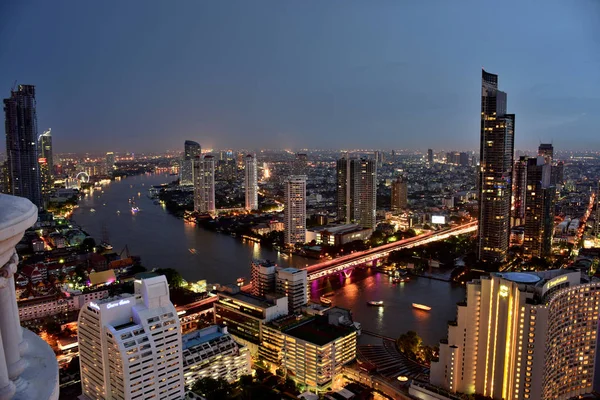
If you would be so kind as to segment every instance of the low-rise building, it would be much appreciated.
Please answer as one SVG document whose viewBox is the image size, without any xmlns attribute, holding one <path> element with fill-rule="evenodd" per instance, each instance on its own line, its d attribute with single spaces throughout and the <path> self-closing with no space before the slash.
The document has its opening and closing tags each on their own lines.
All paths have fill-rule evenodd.
<svg viewBox="0 0 600 400">
<path fill-rule="evenodd" d="M 45 317 L 57 314 L 80 309 L 89 301 L 96 301 L 108 297 L 108 290 L 101 290 L 83 293 L 75 293 L 57 294 L 46 296 L 38 297 L 18 302 L 19 317 L 21 321 L 26 321 Z"/>
<path fill-rule="evenodd" d="M 318 244 L 334 245 L 336 246 L 345 244 L 357 240 L 366 240 L 370 238 L 374 230 L 370 228 L 364 228 L 357 224 L 346 224 L 344 225 L 332 225 L 315 228 L 311 230 L 307 230 L 306 237 L 306 241 L 310 243 L 313 239 Z"/>
<path fill-rule="evenodd" d="M 237 381 L 242 375 L 251 374 L 250 352 L 247 347 L 237 344 L 224 326 L 214 325 L 182 336 L 184 378 L 186 387 L 192 387 L 195 381 L 206 377 L 210 377 L 215 379 L 222 378 L 231 383 Z"/>
</svg>

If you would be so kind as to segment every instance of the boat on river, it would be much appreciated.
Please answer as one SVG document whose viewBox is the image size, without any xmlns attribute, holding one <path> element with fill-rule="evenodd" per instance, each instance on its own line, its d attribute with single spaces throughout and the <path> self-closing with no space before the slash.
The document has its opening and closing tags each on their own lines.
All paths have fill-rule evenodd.
<svg viewBox="0 0 600 400">
<path fill-rule="evenodd" d="M 324 296 L 321 296 L 320 298 L 320 302 L 324 305 L 330 305 L 332 304 L 332 300 Z"/>
<path fill-rule="evenodd" d="M 421 310 L 426 311 L 430 311 L 431 309 L 431 307 L 429 306 L 416 303 L 412 303 L 412 307 Z"/>
<path fill-rule="evenodd" d="M 380 300 L 381 301 L 370 301 L 366 303 L 370 306 L 382 307 L 384 306 L 384 302 Z"/>
</svg>

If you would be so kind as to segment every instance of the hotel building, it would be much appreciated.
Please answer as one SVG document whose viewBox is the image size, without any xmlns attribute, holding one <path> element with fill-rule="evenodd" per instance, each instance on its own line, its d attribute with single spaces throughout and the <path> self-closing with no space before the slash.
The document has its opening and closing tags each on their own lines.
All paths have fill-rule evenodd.
<svg viewBox="0 0 600 400">
<path fill-rule="evenodd" d="M 274 321 L 264 326 L 263 331 L 263 339 L 259 351 L 260 358 L 278 368 L 283 368 L 286 374 L 293 379 L 296 383 L 306 385 L 307 389 L 319 392 L 324 391 L 341 372 L 343 365 L 356 359 L 357 330 L 351 327 L 329 324 L 327 316 L 313 316 L 305 317 L 289 316 Z"/>
<path fill-rule="evenodd" d="M 78 322 L 78 335 L 82 390 L 82 399 L 103 400 L 180 399 L 184 396 L 184 385 L 180 323 L 174 306 L 170 301 L 167 281 L 164 276 L 160 276 L 134 282 L 135 295 L 126 294 L 89 303 L 80 311 Z"/>
<path fill-rule="evenodd" d="M 596 367 L 600 361 L 596 358 L 598 333 L 598 308 L 600 301 L 600 282 L 587 283 L 579 271 L 563 269 L 532 273 L 495 273 L 467 284 L 467 301 L 458 304 L 457 320 L 449 323 L 447 340 L 440 341 L 439 361 L 432 363 L 430 382 L 451 392 L 476 393 L 496 399 L 557 399 L 562 400 L 599 391 L 600 372 Z"/>
<path fill-rule="evenodd" d="M 250 353 L 247 347 L 237 344 L 224 326 L 214 325 L 182 336 L 183 350 L 183 362 L 185 386 L 191 388 L 196 380 L 208 377 L 216 379 L 222 378 L 231 383 L 236 381 L 243 375 L 251 374 L 251 366 Z"/>
</svg>

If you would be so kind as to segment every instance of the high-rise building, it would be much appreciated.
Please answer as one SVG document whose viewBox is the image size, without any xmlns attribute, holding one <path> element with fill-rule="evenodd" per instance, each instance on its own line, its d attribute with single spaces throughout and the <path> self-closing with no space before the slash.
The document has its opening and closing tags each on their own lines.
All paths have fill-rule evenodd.
<svg viewBox="0 0 600 400">
<path fill-rule="evenodd" d="M 194 211 L 201 213 L 213 213 L 216 211 L 215 192 L 215 177 L 214 158 L 210 155 L 203 156 L 196 156 L 193 165 L 194 197 Z"/>
<path fill-rule="evenodd" d="M 4 162 L 0 162 L 0 193 L 5 194 L 10 194 L 10 191 L 8 175 L 8 162 L 6 161 L 2 161 Z"/>
<path fill-rule="evenodd" d="M 245 162 L 245 209 L 249 211 L 258 209 L 258 194 L 257 171 L 257 160 L 255 154 L 247 154 Z"/>
<path fill-rule="evenodd" d="M 512 190 L 511 181 L 513 164 L 515 115 L 506 113 L 507 96 L 505 92 L 498 90 L 498 76 L 482 70 L 481 125 L 479 191 L 478 259 L 482 261 L 495 261 L 500 262 L 504 260 L 509 246 L 510 224 L 510 217 Z"/>
<path fill-rule="evenodd" d="M 461 152 L 460 154 L 459 152 L 459 165 L 462 166 L 469 166 L 469 163 L 470 159 L 469 154 L 465 152 Z"/>
<path fill-rule="evenodd" d="M 235 382 L 243 375 L 251 374 L 251 361 L 249 349 L 245 346 L 236 343 L 225 327 L 214 325 L 182 335 L 183 362 L 185 386 L 190 389 L 197 380 L 208 377 L 215 379 L 222 378 L 231 383 Z"/>
<path fill-rule="evenodd" d="M 147 398 L 179 400 L 184 396 L 184 381 L 180 324 L 176 309 L 170 301 L 168 284 L 164 275 L 134 282 L 134 294 L 125 294 L 88 303 L 80 312 L 78 322 L 78 336 L 82 389 L 84 398 L 95 400 L 123 399 L 128 400 Z"/>
<path fill-rule="evenodd" d="M 53 177 L 54 173 L 53 160 L 52 142 L 51 129 L 49 129 L 39 136 L 38 143 L 39 157 L 38 162 L 39 164 L 41 185 L 42 194 L 44 197 L 48 195 L 53 186 Z"/>
<path fill-rule="evenodd" d="M 600 236 L 600 181 L 599 181 L 597 186 L 596 195 L 596 207 L 595 226 L 595 230 L 594 232 L 596 237 Z"/>
<path fill-rule="evenodd" d="M 115 167 L 115 156 L 114 152 L 107 152 L 106 155 L 105 159 L 106 165 L 106 173 L 109 174 L 113 172 Z"/>
<path fill-rule="evenodd" d="M 512 218 L 511 226 L 518 226 L 523 225 L 525 220 L 527 174 L 528 156 L 521 156 L 517 162 L 516 160 L 513 170 L 513 183 Z"/>
<path fill-rule="evenodd" d="M 337 215 L 339 221 L 346 224 L 357 223 L 366 228 L 374 229 L 376 224 L 376 203 L 377 181 L 377 173 L 376 164 L 374 160 L 363 158 L 351 158 L 347 156 L 338 160 L 336 169 L 337 181 Z"/>
<path fill-rule="evenodd" d="M 551 253 L 551 248 L 554 229 L 554 200 L 556 192 L 555 188 L 551 183 L 551 170 L 550 159 L 541 155 L 536 158 L 529 158 L 527 162 L 526 181 L 525 214 L 525 226 L 523 248 L 523 254 L 527 257 L 548 257 Z"/>
<path fill-rule="evenodd" d="M 187 139 L 184 143 L 184 155 L 181 163 L 180 174 L 180 185 L 190 185 L 194 184 L 193 171 L 194 166 L 194 162 L 197 157 L 201 156 L 201 147 L 199 143 Z"/>
<path fill-rule="evenodd" d="M 408 206 L 407 189 L 407 183 L 405 178 L 400 175 L 397 179 L 392 182 L 391 187 L 391 209 L 394 213 L 404 209 Z"/>
<path fill-rule="evenodd" d="M 284 183 L 285 189 L 284 222 L 285 232 L 284 241 L 286 245 L 294 245 L 298 243 L 305 243 L 306 239 L 306 176 L 289 176 Z"/>
<path fill-rule="evenodd" d="M 42 208 L 41 182 L 40 177 L 36 106 L 35 91 L 35 85 L 19 85 L 16 91 L 12 90 L 10 98 L 4 99 L 5 122 L 9 193 L 13 195 L 27 198 L 37 206 Z"/>
<path fill-rule="evenodd" d="M 589 283 L 579 271 L 562 269 L 531 273 L 496 273 L 468 283 L 466 302 L 458 304 L 457 319 L 448 324 L 448 339 L 440 342 L 439 361 L 431 363 L 430 382 L 452 392 L 475 393 L 497 399 L 561 399 L 565 400 L 600 391 L 600 375 L 598 349 L 598 307 L 600 303 L 600 283 Z"/>
<path fill-rule="evenodd" d="M 427 152 L 427 162 L 431 165 L 433 164 L 434 160 L 434 154 L 432 149 L 428 149 Z"/>
<path fill-rule="evenodd" d="M 306 305 L 308 301 L 308 289 L 307 271 L 304 269 L 298 269 L 289 267 L 276 270 L 276 289 L 277 293 L 287 296 L 288 300 L 288 310 L 290 314 L 296 313 L 300 311 L 302 307 Z"/>
<path fill-rule="evenodd" d="M 252 288 L 251 293 L 256 296 L 263 297 L 268 293 L 274 293 L 276 289 L 276 264 L 268 260 L 253 260 L 251 263 L 251 278 Z"/>
<path fill-rule="evenodd" d="M 547 159 L 548 163 L 551 164 L 553 160 L 554 154 L 554 149 L 552 144 L 549 144 L 541 143 L 538 148 L 538 156 L 541 156 Z"/>
</svg>

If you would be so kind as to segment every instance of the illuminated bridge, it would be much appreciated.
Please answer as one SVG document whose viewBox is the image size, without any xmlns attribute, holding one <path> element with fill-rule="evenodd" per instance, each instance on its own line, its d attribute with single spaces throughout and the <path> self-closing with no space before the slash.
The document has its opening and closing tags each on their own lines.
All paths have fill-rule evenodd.
<svg viewBox="0 0 600 400">
<path fill-rule="evenodd" d="M 475 231 L 477 230 L 477 220 L 466 224 L 434 232 L 427 233 L 410 238 L 398 241 L 367 250 L 353 253 L 349 255 L 312 265 L 306 268 L 309 281 L 347 270 L 386 257 L 392 252 L 397 250 L 419 246 L 436 241 L 443 240 L 449 237 Z"/>
</svg>

